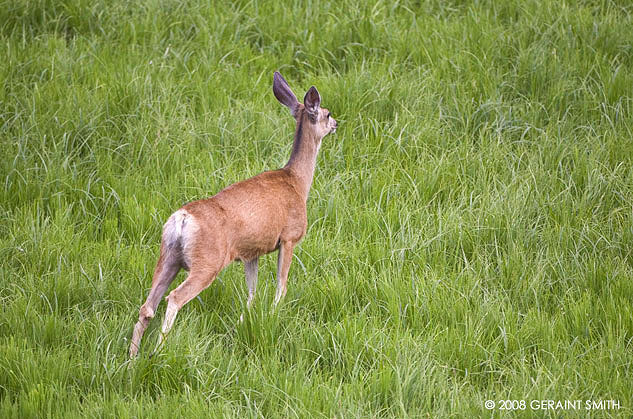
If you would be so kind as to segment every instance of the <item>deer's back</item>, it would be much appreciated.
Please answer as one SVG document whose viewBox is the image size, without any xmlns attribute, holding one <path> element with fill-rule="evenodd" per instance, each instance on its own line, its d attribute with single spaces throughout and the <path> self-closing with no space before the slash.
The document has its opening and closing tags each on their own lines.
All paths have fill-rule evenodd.
<svg viewBox="0 0 633 419">
<path fill-rule="evenodd" d="M 254 177 L 234 184 L 226 188 L 211 198 L 195 201 L 185 205 L 183 209 L 193 216 L 200 229 L 205 231 L 204 237 L 214 237 L 209 244 L 216 250 L 223 250 L 229 260 L 241 259 L 248 260 L 274 250 L 278 247 L 280 240 L 298 242 L 305 233 L 307 225 L 305 200 L 296 192 L 291 174 L 282 169 L 262 173 Z"/>
</svg>

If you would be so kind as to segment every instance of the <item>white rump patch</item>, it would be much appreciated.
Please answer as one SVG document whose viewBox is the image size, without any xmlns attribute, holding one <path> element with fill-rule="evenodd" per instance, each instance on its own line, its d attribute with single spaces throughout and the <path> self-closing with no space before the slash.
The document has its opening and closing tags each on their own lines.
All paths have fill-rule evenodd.
<svg viewBox="0 0 633 419">
<path fill-rule="evenodd" d="M 186 257 L 186 249 L 190 246 L 194 233 L 199 229 L 193 216 L 183 209 L 179 209 L 169 217 L 163 228 L 163 241 L 168 249 L 180 248 Z"/>
</svg>

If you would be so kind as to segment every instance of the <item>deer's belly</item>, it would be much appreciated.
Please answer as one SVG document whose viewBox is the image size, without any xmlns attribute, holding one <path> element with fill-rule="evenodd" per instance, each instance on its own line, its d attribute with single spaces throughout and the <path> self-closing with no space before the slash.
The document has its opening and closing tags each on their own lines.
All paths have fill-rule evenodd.
<svg viewBox="0 0 633 419">
<path fill-rule="evenodd" d="M 263 255 L 275 251 L 279 246 L 279 240 L 277 239 L 262 240 L 260 239 L 241 243 L 236 250 L 235 260 L 249 261 Z"/>
</svg>

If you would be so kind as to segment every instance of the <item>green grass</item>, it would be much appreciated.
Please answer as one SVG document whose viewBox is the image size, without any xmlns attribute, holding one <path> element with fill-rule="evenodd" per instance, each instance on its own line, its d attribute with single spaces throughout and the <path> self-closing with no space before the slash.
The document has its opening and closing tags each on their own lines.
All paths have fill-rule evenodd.
<svg viewBox="0 0 633 419">
<path fill-rule="evenodd" d="M 628 1 L 367 1 L 234 1 L 0 0 L 0 264 L 0 417 L 476 417 L 494 415 L 504 417 L 632 417 L 633 405 L 633 8 Z M 132 328 L 150 285 L 164 220 L 184 202 L 212 195 L 228 184 L 285 164 L 290 152 L 294 122 L 272 94 L 272 72 L 279 69 L 299 96 L 314 83 L 339 124 L 337 133 L 324 139 L 308 204 L 309 231 L 295 253 L 286 300 L 272 313 L 276 254 L 261 259 L 257 302 L 239 325 L 247 294 L 242 265 L 230 265 L 213 285 L 182 310 L 162 352 L 149 359 L 166 306 L 162 304 L 143 341 L 140 358 L 128 369 L 127 351 Z M 485 400 L 620 400 L 616 411 L 486 411 Z"/>
</svg>

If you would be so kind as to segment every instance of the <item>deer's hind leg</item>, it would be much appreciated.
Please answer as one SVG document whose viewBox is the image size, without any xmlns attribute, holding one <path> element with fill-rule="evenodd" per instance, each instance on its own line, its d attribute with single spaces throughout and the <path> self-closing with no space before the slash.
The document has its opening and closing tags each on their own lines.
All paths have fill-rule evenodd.
<svg viewBox="0 0 633 419">
<path fill-rule="evenodd" d="M 156 309 L 163 295 L 181 268 L 181 258 L 179 254 L 173 250 L 168 249 L 164 246 L 161 246 L 161 253 L 154 272 L 151 289 L 145 302 L 141 307 L 139 313 L 139 319 L 134 328 L 129 353 L 130 358 L 136 357 L 142 337 L 151 319 L 154 317 Z"/>
<path fill-rule="evenodd" d="M 173 325 L 178 311 L 188 302 L 194 298 L 214 281 L 223 266 L 219 266 L 192 267 L 191 271 L 186 279 L 166 297 L 168 303 L 157 346 L 155 352 L 162 344 Z"/>
</svg>

